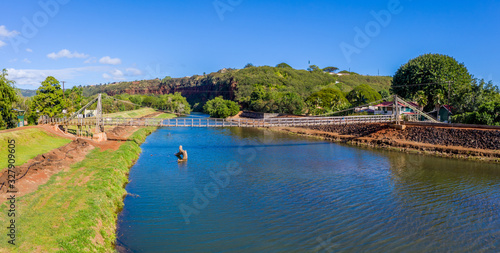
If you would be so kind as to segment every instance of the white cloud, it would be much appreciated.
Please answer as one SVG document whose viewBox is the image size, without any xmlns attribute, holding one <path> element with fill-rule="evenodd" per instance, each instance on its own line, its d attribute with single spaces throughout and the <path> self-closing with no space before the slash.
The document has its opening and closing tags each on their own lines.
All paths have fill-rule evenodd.
<svg viewBox="0 0 500 253">
<path fill-rule="evenodd" d="M 93 72 L 102 72 L 107 70 L 107 67 L 83 67 L 81 68 L 52 69 L 50 70 L 26 69 L 12 69 L 14 68 L 7 69 L 8 78 L 16 82 L 16 86 L 24 86 L 24 88 L 36 88 L 41 85 L 39 84 L 43 81 L 49 76 L 53 76 L 60 80 L 71 80 L 77 77 L 87 75 Z"/>
<path fill-rule="evenodd" d="M 47 55 L 48 58 L 52 59 L 65 58 L 86 58 L 90 56 L 82 53 L 74 52 L 73 53 L 66 49 L 64 49 L 56 53 L 54 52 Z"/>
<path fill-rule="evenodd" d="M 122 59 L 116 58 L 112 58 L 108 56 L 104 56 L 106 57 L 102 57 L 99 61 L 101 64 L 118 65 L 122 63 L 121 60 Z"/>
<path fill-rule="evenodd" d="M 5 28 L 7 27 L 3 25 L 1 26 L 0 27 L 0 37 L 4 37 L 9 38 L 13 37 L 19 34 L 19 32 L 14 30 L 10 31 Z"/>
<path fill-rule="evenodd" d="M 123 78 L 124 75 L 123 72 L 117 69 L 114 69 L 114 70 L 110 72 L 113 76 L 113 77 L 118 78 Z"/>
<path fill-rule="evenodd" d="M 28 59 L 26 58 L 22 61 L 29 64 L 32 62 Z"/>
<path fill-rule="evenodd" d="M 121 70 L 117 69 L 114 69 L 106 73 L 103 74 L 103 78 L 108 79 L 120 80 L 119 81 L 125 80 L 124 76 L 125 76 L 123 72 Z"/>
<path fill-rule="evenodd" d="M 97 62 L 97 58 L 95 57 L 91 57 L 83 62 L 85 63 L 83 64 L 90 64 L 95 63 Z"/>
<path fill-rule="evenodd" d="M 6 44 L 6 43 L 0 40 L 0 48 L 8 44 Z"/>
<path fill-rule="evenodd" d="M 126 69 L 127 75 L 134 76 L 142 75 L 142 71 L 138 69 L 134 68 L 128 68 Z"/>
<path fill-rule="evenodd" d="M 28 52 L 32 53 L 34 51 L 32 49 L 28 48 L 27 47 L 26 52 Z"/>
</svg>

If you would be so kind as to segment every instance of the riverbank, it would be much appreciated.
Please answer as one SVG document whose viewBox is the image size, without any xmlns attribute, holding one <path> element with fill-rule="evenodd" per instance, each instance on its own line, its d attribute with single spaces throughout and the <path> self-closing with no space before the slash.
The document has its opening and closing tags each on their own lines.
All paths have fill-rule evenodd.
<svg viewBox="0 0 500 253">
<path fill-rule="evenodd" d="M 53 175 L 47 183 L 41 186 L 35 191 L 17 199 L 16 218 L 16 246 L 9 245 L 6 238 L 0 241 L 0 252 L 52 252 L 56 251 L 73 252 L 114 252 L 115 234 L 117 215 L 123 206 L 123 197 L 127 194 L 123 186 L 128 183 L 128 171 L 141 153 L 140 144 L 157 128 L 151 127 L 138 129 L 116 150 L 110 149 L 103 151 L 99 148 L 92 149 L 84 160 L 73 165 L 68 169 Z M 7 226 L 10 218 L 5 215 L 0 215 L 0 224 Z M 5 210 L 9 210 L 5 202 L 1 208 Z"/>
<path fill-rule="evenodd" d="M 116 230 L 117 216 L 123 206 L 123 199 L 126 194 L 124 187 L 128 182 L 128 171 L 137 159 L 141 151 L 140 146 L 149 134 L 156 130 L 156 127 L 142 128 L 128 126 L 124 127 L 107 128 L 106 134 L 117 139 L 100 142 L 75 137 L 51 126 L 30 126 L 0 132 L 0 137 L 16 139 L 16 153 L 20 158 L 15 169 L 16 177 L 16 211 L 15 246 L 8 243 L 6 234 L 4 240 L 0 240 L 0 252 L 54 252 L 58 251 L 69 252 L 115 252 Z M 6 211 L 0 217 L 0 224 L 9 225 L 12 217 L 7 215 L 8 206 L 6 200 L 8 196 L 6 190 L 8 186 L 6 168 L 0 176 L 0 195 L 3 203 L 0 208 Z M 141 116 L 168 118 L 170 114 L 143 110 L 131 112 Z"/>
<path fill-rule="evenodd" d="M 346 143 L 352 145 L 386 149 L 409 153 L 431 155 L 445 157 L 492 162 L 500 163 L 500 130 L 454 128 L 423 126 L 409 126 L 404 130 L 396 130 L 392 128 L 387 124 L 357 124 L 341 126 L 335 125 L 303 127 L 281 127 L 271 128 L 271 130 L 306 136 L 310 136 L 336 142 Z"/>
</svg>

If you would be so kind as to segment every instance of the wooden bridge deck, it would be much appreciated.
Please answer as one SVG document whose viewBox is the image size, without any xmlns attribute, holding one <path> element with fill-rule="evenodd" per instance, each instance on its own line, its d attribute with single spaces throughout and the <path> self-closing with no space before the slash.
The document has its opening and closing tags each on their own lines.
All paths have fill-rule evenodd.
<svg viewBox="0 0 500 253">
<path fill-rule="evenodd" d="M 266 127 L 289 126 L 303 126 L 341 124 L 374 123 L 383 123 L 395 121 L 395 116 L 391 115 L 369 115 L 367 116 L 311 117 L 289 118 L 255 119 L 222 119 L 208 118 L 204 119 L 188 118 L 163 119 L 155 118 L 104 118 L 100 119 L 99 125 L 106 126 L 140 126 L 144 127 L 148 126 L 167 127 Z M 96 118 L 79 118 L 68 120 L 64 119 L 50 118 L 41 120 L 41 124 L 83 126 L 96 126 L 98 122 Z"/>
</svg>

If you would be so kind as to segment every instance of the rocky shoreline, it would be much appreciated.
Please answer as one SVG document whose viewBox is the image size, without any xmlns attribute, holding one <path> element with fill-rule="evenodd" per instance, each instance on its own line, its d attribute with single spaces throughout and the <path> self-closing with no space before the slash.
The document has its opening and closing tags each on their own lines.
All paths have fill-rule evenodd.
<svg viewBox="0 0 500 253">
<path fill-rule="evenodd" d="M 398 130 L 391 128 L 389 124 L 357 124 L 355 125 L 333 125 L 302 127 L 282 127 L 270 128 L 276 131 L 315 137 L 336 142 L 346 143 L 352 145 L 386 149 L 418 154 L 422 154 L 438 156 L 500 163 L 500 130 L 492 130 L 461 128 L 453 128 L 426 126 L 409 126 L 404 130 Z"/>
</svg>

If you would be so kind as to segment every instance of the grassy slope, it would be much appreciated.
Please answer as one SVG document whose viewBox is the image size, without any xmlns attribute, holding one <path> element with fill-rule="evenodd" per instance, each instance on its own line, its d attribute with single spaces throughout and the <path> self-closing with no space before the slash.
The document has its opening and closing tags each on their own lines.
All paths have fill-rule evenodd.
<svg viewBox="0 0 500 253">
<path fill-rule="evenodd" d="M 392 77 L 388 76 L 374 76 L 354 75 L 347 76 L 340 76 L 338 81 L 341 82 L 337 86 L 344 92 L 349 92 L 355 87 L 361 84 L 367 84 L 373 88 L 377 91 L 383 90 L 384 89 L 389 90 L 391 85 Z"/>
<path fill-rule="evenodd" d="M 71 140 L 54 136 L 41 129 L 32 128 L 30 129 L 25 129 L 21 128 L 17 131 L 0 133 L 0 150 L 0 169 L 8 167 L 7 154 L 8 154 L 7 145 L 7 140 L 12 139 L 16 141 L 16 165 L 21 165 L 40 154 L 46 153 L 52 150 L 68 144 Z"/>
<path fill-rule="evenodd" d="M 177 117 L 175 114 L 167 113 L 163 113 L 159 115 L 154 118 L 169 119 Z"/>
<path fill-rule="evenodd" d="M 141 109 L 131 111 L 127 111 L 104 115 L 104 117 L 117 118 L 137 118 L 145 116 L 156 112 L 157 111 L 151 108 L 143 108 Z"/>
<path fill-rule="evenodd" d="M 114 252 L 115 233 L 117 213 L 123 206 L 123 197 L 126 192 L 123 187 L 128 181 L 128 171 L 141 151 L 139 145 L 156 128 L 142 128 L 130 137 L 133 141 L 126 142 L 116 151 L 107 151 L 101 152 L 98 148 L 91 151 L 83 161 L 75 165 L 67 172 L 61 172 L 51 178 L 48 183 L 42 186 L 35 192 L 19 198 L 16 224 L 18 228 L 16 246 L 8 245 L 6 237 L 0 241 L 0 252 Z M 3 213 L 0 217 L 0 224 L 8 224 L 7 215 Z M 5 203 L 0 208 L 4 210 L 8 210 Z"/>
</svg>

